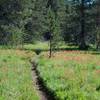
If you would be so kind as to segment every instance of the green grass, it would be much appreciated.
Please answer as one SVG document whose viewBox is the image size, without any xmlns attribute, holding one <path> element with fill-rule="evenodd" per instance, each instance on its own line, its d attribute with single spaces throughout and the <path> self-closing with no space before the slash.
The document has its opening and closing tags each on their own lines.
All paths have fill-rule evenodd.
<svg viewBox="0 0 100 100">
<path fill-rule="evenodd" d="M 45 50 L 49 49 L 49 47 L 48 42 L 37 42 L 33 44 L 27 44 L 22 47 L 27 50 L 42 49 Z"/>
<path fill-rule="evenodd" d="M 41 53 L 38 60 L 36 59 L 38 61 L 39 67 L 38 65 L 38 70 L 40 73 L 40 75 L 43 79 L 49 89 L 55 93 L 57 97 L 61 100 L 99 100 L 100 96 L 100 52 L 92 51 L 78 51 L 77 48 L 79 47 L 73 46 L 69 46 L 64 44 L 59 46 L 64 50 L 65 49 L 69 50 L 67 51 L 59 52 L 55 53 L 54 57 L 50 59 L 48 57 L 47 53 Z M 23 50 L 13 49 L 8 49 L 8 47 L 4 46 L 0 46 L 0 100 L 39 100 L 39 98 L 36 91 L 33 86 L 34 86 L 32 82 L 31 67 L 29 60 L 30 58 L 34 57 L 34 55 L 33 50 L 37 50 L 39 49 L 43 51 L 48 50 L 49 47 L 47 42 L 43 42 L 41 43 L 39 42 L 35 44 L 27 44 L 23 46 Z M 74 50 L 76 49 L 77 51 L 70 51 L 70 49 Z"/>
<path fill-rule="evenodd" d="M 25 52 L 25 51 L 6 49 L 8 50 L 0 50 L 0 100 L 39 100 L 39 96 L 38 98 L 37 92 L 34 87 L 34 85 L 32 81 L 31 68 L 31 66 L 29 62 L 29 58 L 33 57 L 34 55 L 34 53 L 30 52 Z"/>
<path fill-rule="evenodd" d="M 90 52 L 78 51 L 66 51 L 64 52 L 57 52 L 53 58 L 49 59 L 47 57 L 47 53 L 41 54 L 39 60 L 38 71 L 40 72 L 40 76 L 42 77 L 48 88 L 56 94 L 56 98 L 57 97 L 61 100 L 100 100 L 100 57 L 99 53 L 98 55 L 95 54 L 96 52 L 94 54 L 88 53 Z"/>
<path fill-rule="evenodd" d="M 39 49 L 43 51 L 48 50 L 49 50 L 49 42 L 38 42 L 40 41 L 37 42 L 33 44 L 25 44 L 23 47 L 23 49 L 28 50 L 35 50 Z M 58 44 L 58 48 L 62 50 L 66 49 L 67 50 L 71 50 L 69 49 L 76 50 L 78 49 L 78 46 L 76 46 L 70 45 L 69 47 L 69 45 L 62 42 Z"/>
</svg>

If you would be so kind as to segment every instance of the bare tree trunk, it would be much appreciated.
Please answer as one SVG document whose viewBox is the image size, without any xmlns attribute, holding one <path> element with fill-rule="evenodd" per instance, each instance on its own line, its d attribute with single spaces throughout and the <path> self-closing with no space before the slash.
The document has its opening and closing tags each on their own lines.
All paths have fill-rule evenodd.
<svg viewBox="0 0 100 100">
<path fill-rule="evenodd" d="M 50 47 L 49 54 L 49 58 L 53 57 L 52 56 L 52 42 L 51 44 L 52 41 L 50 36 Z"/>
<path fill-rule="evenodd" d="M 96 50 L 98 50 L 100 45 L 100 34 L 99 32 L 98 34 L 99 30 L 95 31 L 97 32 L 96 35 L 97 33 L 96 40 Z"/>
<path fill-rule="evenodd" d="M 100 49 L 99 48 L 99 43 L 97 42 L 96 46 L 96 50 Z"/>
</svg>

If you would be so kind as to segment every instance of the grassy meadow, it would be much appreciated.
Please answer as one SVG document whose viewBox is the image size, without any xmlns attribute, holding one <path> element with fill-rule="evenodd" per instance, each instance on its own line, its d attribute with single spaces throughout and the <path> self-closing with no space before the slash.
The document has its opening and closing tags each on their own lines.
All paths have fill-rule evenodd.
<svg viewBox="0 0 100 100">
<path fill-rule="evenodd" d="M 59 48 L 63 48 L 63 51 L 61 50 L 54 53 L 52 58 L 49 58 L 48 55 L 49 52 L 44 50 L 49 49 L 48 43 L 39 43 L 34 45 L 30 44 L 27 45 L 27 44 L 23 46 L 23 49 L 7 49 L 7 47 L 0 47 L 0 100 L 40 100 L 40 97 L 35 88 L 35 84 L 33 84 L 32 79 L 31 69 L 32 65 L 30 64 L 29 60 L 33 58 L 38 64 L 37 69 L 39 73 L 39 75 L 43 80 L 43 81 L 48 89 L 49 90 L 55 95 L 56 99 L 57 100 L 100 100 L 100 52 L 98 51 L 82 51 L 78 50 L 77 51 L 77 47 L 71 46 L 72 47 L 63 45 L 63 46 Z M 40 49 L 42 50 L 40 54 L 36 56 L 34 52 L 35 49 Z M 75 48 L 76 50 L 69 50 L 69 48 Z"/>
<path fill-rule="evenodd" d="M 0 52 L 0 100 L 40 100 L 35 89 L 32 79 L 31 70 L 31 64 L 29 63 L 29 59 L 34 56 L 34 53 L 32 52 L 18 50 L 8 49 L 1 49 Z"/>
<path fill-rule="evenodd" d="M 100 54 L 96 52 L 77 51 L 76 51 L 63 51 L 59 52 L 56 52 L 52 58 L 50 60 L 48 57 L 48 53 L 42 53 L 40 56 L 39 61 L 38 70 L 40 73 L 40 75 L 43 79 L 45 83 L 49 89 L 50 90 L 56 94 L 57 100 L 100 100 Z"/>
</svg>

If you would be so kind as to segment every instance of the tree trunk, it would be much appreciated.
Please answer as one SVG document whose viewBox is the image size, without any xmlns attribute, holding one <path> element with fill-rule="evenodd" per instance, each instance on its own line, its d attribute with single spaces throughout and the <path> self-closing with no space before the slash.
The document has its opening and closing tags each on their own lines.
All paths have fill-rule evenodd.
<svg viewBox="0 0 100 100">
<path fill-rule="evenodd" d="M 100 45 L 100 33 L 98 33 L 99 31 L 100 30 L 96 29 L 96 33 L 97 31 L 96 36 L 96 50 L 98 50 Z"/>
<path fill-rule="evenodd" d="M 53 57 L 52 56 L 52 42 L 51 44 L 52 41 L 50 36 L 50 47 L 49 54 L 49 58 Z"/>
<path fill-rule="evenodd" d="M 96 48 L 97 51 L 99 49 L 99 45 L 97 41 Z"/>
<path fill-rule="evenodd" d="M 81 27 L 80 40 L 80 44 L 79 48 L 82 49 L 87 49 L 87 46 L 85 42 L 85 13 L 84 9 L 85 11 L 84 4 L 84 0 L 81 0 Z"/>
<path fill-rule="evenodd" d="M 96 38 L 97 36 L 96 40 L 97 38 L 96 42 L 97 40 L 96 46 L 96 50 L 98 50 L 100 45 L 100 32 L 99 34 L 100 30 L 100 1 L 98 1 L 96 5 L 96 14 L 97 12 L 96 17 L 96 34 L 97 35 Z"/>
</svg>

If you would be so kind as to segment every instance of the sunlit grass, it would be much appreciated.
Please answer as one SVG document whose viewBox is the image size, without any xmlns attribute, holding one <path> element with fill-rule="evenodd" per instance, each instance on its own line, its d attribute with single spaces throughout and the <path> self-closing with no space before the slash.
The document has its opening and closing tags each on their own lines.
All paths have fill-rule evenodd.
<svg viewBox="0 0 100 100">
<path fill-rule="evenodd" d="M 40 49 L 41 50 L 49 50 L 50 46 L 49 48 L 49 41 L 45 42 L 42 41 L 38 42 L 40 41 L 37 42 L 33 44 L 25 44 L 23 45 L 23 49 L 30 50 Z M 69 49 L 68 50 L 72 49 L 76 49 L 74 50 L 78 49 L 78 46 L 69 45 L 62 42 L 56 45 L 59 45 L 54 49 L 63 49 L 61 50 L 65 49 Z"/>
<path fill-rule="evenodd" d="M 27 44 L 23 46 L 23 48 L 28 50 L 37 49 L 41 49 L 46 50 L 44 49 L 49 49 L 49 43 L 47 42 L 37 42 L 34 44 Z"/>
<path fill-rule="evenodd" d="M 27 52 L 18 50 L 12 50 L 6 49 L 8 50 L 0 50 L 0 100 L 39 100 L 39 96 L 38 98 L 37 93 L 34 87 L 34 85 L 32 81 L 31 68 L 31 66 L 29 62 L 29 58 L 33 57 L 34 55 L 35 54 L 31 52 Z"/>
<path fill-rule="evenodd" d="M 38 69 L 40 73 L 41 78 L 42 77 L 48 88 L 55 92 L 56 96 L 60 98 L 60 100 L 99 100 L 100 98 L 100 55 L 95 54 L 96 52 L 93 55 L 93 52 L 79 51 L 66 51 L 62 52 L 58 52 L 54 54 L 54 57 L 50 58 L 52 59 L 47 58 L 47 53 L 41 54 L 40 58 L 39 63 Z"/>
<path fill-rule="evenodd" d="M 38 69 L 40 73 L 40 75 L 43 79 L 47 86 L 50 90 L 55 92 L 56 96 L 62 100 L 99 100 L 100 96 L 100 52 L 94 51 L 79 51 L 76 46 L 69 46 L 64 44 L 59 48 L 68 49 L 68 51 L 57 52 L 53 54 L 53 56 L 50 60 L 48 57 L 48 52 L 41 52 L 39 59 L 36 59 L 39 64 Z M 31 44 L 23 45 L 23 50 L 13 49 L 8 49 L 1 46 L 3 48 L 0 52 L 0 100 L 39 100 L 39 98 L 33 86 L 31 73 L 31 69 L 29 61 L 30 58 L 34 57 L 35 53 L 33 51 L 36 49 L 40 49 L 44 51 L 49 48 L 48 43 L 49 42 L 43 42 L 41 43 L 39 42 L 35 44 Z M 77 49 L 74 51 L 75 50 L 70 51 L 70 49 L 74 49 L 73 48 Z"/>
</svg>

